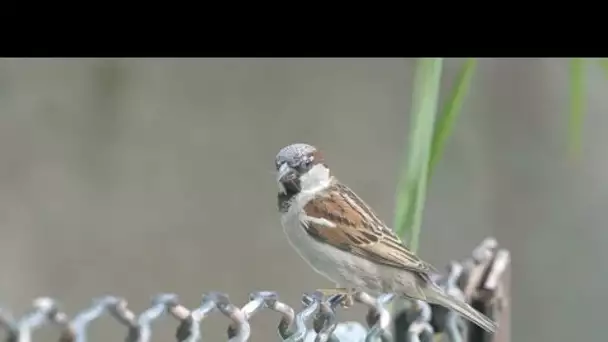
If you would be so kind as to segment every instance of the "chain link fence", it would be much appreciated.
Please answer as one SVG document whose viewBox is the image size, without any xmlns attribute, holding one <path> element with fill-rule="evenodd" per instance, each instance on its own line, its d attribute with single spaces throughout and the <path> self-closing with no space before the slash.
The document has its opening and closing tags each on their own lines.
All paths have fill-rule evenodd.
<svg viewBox="0 0 608 342">
<path fill-rule="evenodd" d="M 280 316 L 277 326 L 277 341 L 300 342 L 370 342 L 374 341 L 391 342 L 432 342 L 439 333 L 449 342 L 474 341 L 497 341 L 505 327 L 501 326 L 496 335 L 489 335 L 451 311 L 420 301 L 409 302 L 393 316 L 389 306 L 395 298 L 394 294 L 383 294 L 377 297 L 361 292 L 354 294 L 356 304 L 367 306 L 366 326 L 356 322 L 339 322 L 338 311 L 343 300 L 341 295 L 325 297 L 317 292 L 302 295 L 302 308 L 296 310 L 280 300 L 277 292 L 263 291 L 249 294 L 249 302 L 240 307 L 232 303 L 226 293 L 212 292 L 203 295 L 199 306 L 190 309 L 183 305 L 176 294 L 159 294 L 153 299 L 150 307 L 138 315 L 129 310 L 126 299 L 112 296 L 95 299 L 91 305 L 71 318 L 61 310 L 59 302 L 52 298 L 45 297 L 34 299 L 32 311 L 17 320 L 7 309 L 0 306 L 0 326 L 6 333 L 5 342 L 30 342 L 34 331 L 44 325 L 52 325 L 58 329 L 61 342 L 87 342 L 88 329 L 93 322 L 107 313 L 126 329 L 126 342 L 147 342 L 153 339 L 153 324 L 163 317 L 170 316 L 177 321 L 175 340 L 182 342 L 205 341 L 203 320 L 213 314 L 222 314 L 228 319 L 227 338 L 228 342 L 244 342 L 249 340 L 252 328 L 249 322 L 251 317 L 262 310 L 272 310 Z M 436 275 L 434 280 L 449 293 L 471 303 L 487 315 L 501 322 L 501 314 L 506 311 L 507 297 L 504 291 L 503 275 L 509 263 L 509 253 L 505 250 L 497 250 L 497 241 L 489 237 L 477 247 L 469 258 L 461 262 L 451 261 L 446 275 Z M 499 339 L 506 342 L 508 337 Z"/>
</svg>

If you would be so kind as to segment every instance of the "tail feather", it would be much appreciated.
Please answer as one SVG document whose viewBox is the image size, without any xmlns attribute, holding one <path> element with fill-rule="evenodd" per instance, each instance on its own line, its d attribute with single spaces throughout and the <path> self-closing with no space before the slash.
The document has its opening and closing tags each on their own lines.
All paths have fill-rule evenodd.
<svg viewBox="0 0 608 342">
<path fill-rule="evenodd" d="M 488 332 L 494 333 L 497 328 L 497 324 L 488 317 L 484 315 L 465 302 L 448 295 L 440 289 L 428 288 L 425 289 L 426 301 L 429 303 L 443 306 L 458 313 Z"/>
</svg>

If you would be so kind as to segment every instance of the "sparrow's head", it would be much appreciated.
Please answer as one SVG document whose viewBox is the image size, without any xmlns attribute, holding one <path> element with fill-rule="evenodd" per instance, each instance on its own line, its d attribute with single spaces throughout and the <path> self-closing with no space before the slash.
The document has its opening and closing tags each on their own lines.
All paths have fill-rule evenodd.
<svg viewBox="0 0 608 342">
<path fill-rule="evenodd" d="M 277 172 L 277 182 L 281 193 L 297 193 L 301 191 L 311 190 L 320 186 L 329 181 L 329 170 L 325 164 L 321 153 L 313 146 L 301 143 L 297 143 L 286 146 L 279 151 L 275 159 L 275 164 Z"/>
</svg>

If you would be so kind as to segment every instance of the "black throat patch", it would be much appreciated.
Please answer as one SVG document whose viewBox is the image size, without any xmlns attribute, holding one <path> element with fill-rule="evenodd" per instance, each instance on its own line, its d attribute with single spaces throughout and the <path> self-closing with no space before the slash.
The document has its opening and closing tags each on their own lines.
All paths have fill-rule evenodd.
<svg viewBox="0 0 608 342">
<path fill-rule="evenodd" d="M 297 194 L 297 192 L 288 190 L 287 191 L 286 193 L 281 193 L 279 192 L 277 197 L 278 201 L 278 206 L 279 212 L 284 213 L 288 211 L 291 204 L 291 202 Z"/>
</svg>

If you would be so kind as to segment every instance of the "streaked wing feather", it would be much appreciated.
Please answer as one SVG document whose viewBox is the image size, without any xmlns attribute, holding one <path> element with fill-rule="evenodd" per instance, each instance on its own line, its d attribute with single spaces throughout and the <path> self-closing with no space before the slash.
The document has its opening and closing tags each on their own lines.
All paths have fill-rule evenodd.
<svg viewBox="0 0 608 342">
<path fill-rule="evenodd" d="M 382 265 L 413 271 L 425 274 L 436 271 L 431 265 L 423 261 L 405 247 L 401 240 L 392 232 L 352 190 L 342 184 L 336 183 L 329 188 L 324 194 L 310 201 L 304 208 L 306 215 L 312 218 L 323 218 L 335 224 L 335 226 L 319 223 L 318 220 L 303 222 L 304 227 L 309 234 L 318 241 L 329 244 L 340 249 Z"/>
</svg>

